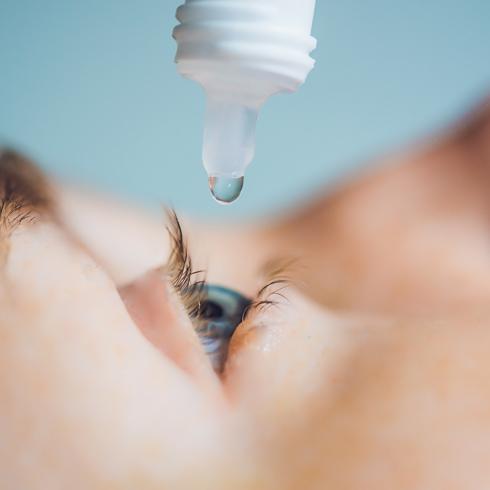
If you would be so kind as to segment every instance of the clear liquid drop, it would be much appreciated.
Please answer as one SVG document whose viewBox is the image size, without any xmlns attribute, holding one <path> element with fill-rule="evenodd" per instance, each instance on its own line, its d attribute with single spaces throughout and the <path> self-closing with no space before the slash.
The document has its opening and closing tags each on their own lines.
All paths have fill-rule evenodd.
<svg viewBox="0 0 490 490">
<path fill-rule="evenodd" d="M 244 181 L 244 176 L 234 178 L 211 176 L 208 180 L 210 189 L 213 197 L 219 204 L 229 204 L 235 201 L 239 196 L 243 187 Z"/>
</svg>

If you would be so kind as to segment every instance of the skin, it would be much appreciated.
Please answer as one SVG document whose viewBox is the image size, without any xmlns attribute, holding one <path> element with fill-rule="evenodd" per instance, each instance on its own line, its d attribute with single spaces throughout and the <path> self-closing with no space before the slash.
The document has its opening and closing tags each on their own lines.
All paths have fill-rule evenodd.
<svg viewBox="0 0 490 490">
<path fill-rule="evenodd" d="M 28 200 L 31 219 L 14 228 L 2 223 L 0 265 L 0 468 L 2 490 L 35 489 L 275 489 L 342 489 L 487 488 L 489 484 L 490 432 L 489 385 L 490 209 L 488 189 L 490 162 L 490 105 L 487 101 L 460 124 L 414 150 L 383 159 L 369 170 L 295 210 L 265 222 L 225 228 L 183 221 L 196 268 L 207 267 L 209 282 L 223 284 L 252 297 L 265 282 L 267 265 L 272 259 L 297 258 L 287 272 L 290 281 L 276 307 L 252 312 L 236 331 L 222 380 L 213 373 L 177 296 L 168 287 L 161 269 L 168 259 L 169 245 L 162 221 L 129 206 L 67 187 L 51 186 L 51 206 Z"/>
</svg>

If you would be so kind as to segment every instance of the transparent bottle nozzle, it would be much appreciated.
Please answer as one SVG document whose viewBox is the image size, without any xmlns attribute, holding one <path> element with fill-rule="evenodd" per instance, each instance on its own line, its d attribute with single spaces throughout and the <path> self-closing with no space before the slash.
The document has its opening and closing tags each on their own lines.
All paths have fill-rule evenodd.
<svg viewBox="0 0 490 490">
<path fill-rule="evenodd" d="M 202 86 L 207 96 L 203 149 L 203 163 L 208 174 L 211 191 L 216 200 L 222 203 L 232 203 L 240 193 L 246 168 L 253 158 L 255 146 L 255 129 L 258 111 L 263 103 L 274 94 L 295 92 L 304 81 L 315 64 L 309 53 L 316 47 L 316 41 L 311 35 L 311 31 L 316 0 L 186 0 L 177 10 L 178 24 L 172 32 L 177 44 L 176 61 L 177 69 L 181 75 L 198 83 Z"/>
<path fill-rule="evenodd" d="M 258 114 L 259 105 L 246 104 L 231 97 L 212 94 L 208 94 L 205 119 L 203 145 L 203 163 L 208 175 L 210 189 L 213 196 L 220 203 L 227 204 L 236 200 L 240 194 L 243 186 L 245 170 L 252 160 L 255 152 L 255 131 Z"/>
</svg>

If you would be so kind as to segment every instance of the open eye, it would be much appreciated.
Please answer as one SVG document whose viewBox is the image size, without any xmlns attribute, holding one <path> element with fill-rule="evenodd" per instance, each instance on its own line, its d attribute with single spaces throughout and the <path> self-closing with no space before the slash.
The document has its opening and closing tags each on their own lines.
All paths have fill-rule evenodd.
<svg viewBox="0 0 490 490">
<path fill-rule="evenodd" d="M 247 310 L 253 302 L 235 291 L 221 286 L 209 284 L 204 280 L 204 270 L 195 270 L 191 259 L 180 223 L 175 212 L 169 211 L 168 215 L 169 221 L 168 229 L 171 246 L 171 253 L 166 268 L 166 272 L 172 286 L 179 296 L 194 326 L 203 347 L 214 369 L 218 373 L 222 372 L 226 359 L 230 340 L 237 327 L 242 321 Z"/>
<path fill-rule="evenodd" d="M 235 291 L 221 286 L 213 285 L 204 285 L 202 293 L 202 298 L 198 312 L 199 325 L 196 329 L 202 345 L 212 364 L 216 372 L 221 372 L 227 357 L 229 343 L 232 336 L 238 325 L 242 322 L 245 312 L 249 308 L 251 301 Z"/>
</svg>

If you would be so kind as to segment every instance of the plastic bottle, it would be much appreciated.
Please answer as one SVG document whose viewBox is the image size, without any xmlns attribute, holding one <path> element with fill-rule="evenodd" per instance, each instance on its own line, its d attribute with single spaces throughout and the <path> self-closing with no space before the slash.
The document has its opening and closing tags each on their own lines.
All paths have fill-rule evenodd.
<svg viewBox="0 0 490 490">
<path fill-rule="evenodd" d="M 304 82 L 315 61 L 308 55 L 316 47 L 316 40 L 310 35 L 315 5 L 315 0 L 187 0 L 177 10 L 176 18 L 181 22 L 172 33 L 178 45 L 175 61 L 180 74 L 199 83 L 204 89 L 207 97 L 202 156 L 213 196 L 220 202 L 229 203 L 237 198 L 242 188 L 245 170 L 253 158 L 255 150 L 255 128 L 259 110 L 268 97 L 278 92 L 294 92 Z"/>
</svg>

